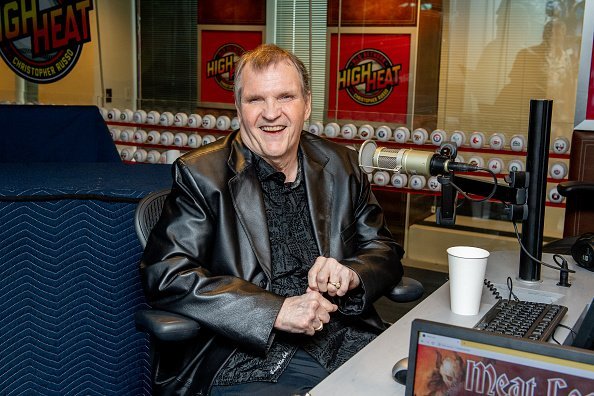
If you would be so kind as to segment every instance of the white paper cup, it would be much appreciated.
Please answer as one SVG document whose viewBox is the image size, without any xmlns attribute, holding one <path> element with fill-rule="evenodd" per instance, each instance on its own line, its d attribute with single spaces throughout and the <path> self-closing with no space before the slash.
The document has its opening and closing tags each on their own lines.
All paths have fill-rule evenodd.
<svg viewBox="0 0 594 396">
<path fill-rule="evenodd" d="M 479 311 L 484 280 L 489 252 L 480 248 L 465 246 L 455 246 L 447 249 L 449 272 L 450 297 L 451 311 L 456 314 L 463 315 L 477 315 Z"/>
</svg>

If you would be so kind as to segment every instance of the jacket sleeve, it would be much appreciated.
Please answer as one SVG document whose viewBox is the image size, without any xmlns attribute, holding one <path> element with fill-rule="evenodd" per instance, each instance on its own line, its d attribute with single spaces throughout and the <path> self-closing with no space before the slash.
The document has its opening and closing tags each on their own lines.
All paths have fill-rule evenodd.
<svg viewBox="0 0 594 396">
<path fill-rule="evenodd" d="M 151 232 L 140 265 L 140 272 L 146 296 L 153 307 L 178 313 L 197 320 L 202 326 L 213 332 L 224 336 L 247 348 L 263 354 L 271 344 L 273 324 L 284 299 L 241 277 L 242 272 L 240 263 L 216 263 L 212 249 L 217 246 L 217 214 L 213 204 L 218 199 L 207 195 L 184 164 L 183 160 L 178 160 L 173 167 L 174 179 L 171 193 L 166 200 L 160 219 Z M 217 269 L 215 274 L 211 272 L 215 264 Z"/>
<path fill-rule="evenodd" d="M 351 254 L 338 260 L 344 265 L 349 267 L 357 273 L 361 281 L 361 285 L 338 301 L 339 309 L 346 315 L 357 315 L 368 309 L 379 298 L 389 291 L 402 279 L 403 269 L 401 262 L 404 252 L 403 248 L 394 240 L 386 224 L 384 213 L 373 193 L 367 175 L 363 173 L 356 160 L 351 157 L 352 173 L 350 181 L 354 210 L 354 219 L 352 224 L 343 231 L 342 239 L 350 241 L 352 251 L 347 247 Z"/>
</svg>

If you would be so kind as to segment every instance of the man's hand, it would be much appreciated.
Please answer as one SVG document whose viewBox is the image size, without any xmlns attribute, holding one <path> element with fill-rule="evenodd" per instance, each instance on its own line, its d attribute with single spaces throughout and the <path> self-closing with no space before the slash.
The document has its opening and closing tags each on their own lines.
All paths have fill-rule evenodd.
<svg viewBox="0 0 594 396">
<path fill-rule="evenodd" d="M 331 296 L 344 296 L 349 291 L 359 286 L 360 280 L 357 274 L 349 268 L 341 264 L 336 259 L 319 256 L 316 260 L 308 273 L 308 291 L 315 291 L 321 293 L 327 292 Z"/>
<path fill-rule="evenodd" d="M 274 324 L 274 328 L 282 331 L 311 335 L 322 329 L 324 323 L 328 323 L 330 319 L 330 312 L 337 311 L 337 306 L 329 301 L 317 292 L 309 292 L 302 295 L 286 298 L 281 308 Z"/>
</svg>

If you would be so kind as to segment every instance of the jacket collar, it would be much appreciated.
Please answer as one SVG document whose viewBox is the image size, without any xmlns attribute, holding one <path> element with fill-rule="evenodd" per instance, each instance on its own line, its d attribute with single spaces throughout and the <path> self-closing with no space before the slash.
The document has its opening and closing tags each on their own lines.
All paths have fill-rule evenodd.
<svg viewBox="0 0 594 396">
<path fill-rule="evenodd" d="M 254 253 L 262 267 L 269 277 L 271 273 L 271 250 L 266 219 L 262 215 L 265 211 L 263 198 L 259 181 L 252 163 L 253 153 L 244 145 L 238 132 L 226 137 L 231 140 L 231 149 L 227 164 L 235 174 L 228 183 L 229 190 L 238 219 L 246 232 Z M 330 219 L 325 216 L 331 212 L 330 207 L 333 197 L 334 188 L 332 175 L 324 169 L 329 159 L 314 143 L 318 137 L 302 131 L 300 144 L 303 154 L 303 171 L 314 235 L 321 254 L 329 254 Z"/>
<path fill-rule="evenodd" d="M 330 229 L 331 219 L 326 216 L 332 212 L 330 206 L 333 200 L 334 189 L 334 180 L 333 175 L 325 168 L 330 158 L 313 142 L 322 139 L 314 135 L 303 132 L 301 140 L 301 145 L 303 152 L 303 158 L 304 178 L 306 186 L 308 202 L 314 235 L 317 243 L 320 255 L 328 256 L 330 252 L 329 236 L 332 234 Z"/>
</svg>

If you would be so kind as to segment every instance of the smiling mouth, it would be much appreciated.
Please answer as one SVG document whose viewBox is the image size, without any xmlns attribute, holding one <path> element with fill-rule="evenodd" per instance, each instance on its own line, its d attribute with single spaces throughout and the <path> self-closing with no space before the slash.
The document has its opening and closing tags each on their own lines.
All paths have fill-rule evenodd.
<svg viewBox="0 0 594 396">
<path fill-rule="evenodd" d="M 260 128 L 263 132 L 270 133 L 277 133 L 282 131 L 285 130 L 286 126 L 261 126 Z"/>
</svg>

